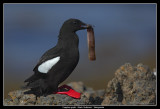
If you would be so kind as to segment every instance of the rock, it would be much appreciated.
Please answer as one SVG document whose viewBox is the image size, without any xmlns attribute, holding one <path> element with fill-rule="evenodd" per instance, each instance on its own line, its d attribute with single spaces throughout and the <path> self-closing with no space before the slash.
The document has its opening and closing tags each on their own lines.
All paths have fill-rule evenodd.
<svg viewBox="0 0 160 109">
<path fill-rule="evenodd" d="M 8 94 L 9 96 L 8 98 L 4 100 L 4 105 L 90 105 L 94 103 L 95 104 L 101 104 L 102 100 L 102 95 L 104 94 L 104 90 L 101 90 L 95 91 L 91 88 L 84 86 L 83 82 L 72 82 L 68 84 L 66 84 L 72 87 L 75 90 L 81 93 L 81 99 L 75 99 L 67 95 L 56 94 L 52 94 L 45 97 L 43 96 L 37 97 L 37 100 L 36 97 L 34 94 L 24 94 L 25 90 L 26 92 L 27 90 L 22 89 L 14 91 L 13 91 Z"/>
<path fill-rule="evenodd" d="M 37 97 L 33 94 L 24 94 L 25 90 L 26 92 L 28 90 L 22 89 L 17 90 L 10 92 L 9 91 L 8 98 L 4 100 L 4 104 L 5 106 L 10 105 L 104 105 L 102 106 L 109 105 L 155 105 L 156 103 L 156 76 L 154 72 L 156 72 L 156 70 L 151 71 L 148 67 L 142 64 L 139 64 L 135 67 L 128 63 L 126 64 L 121 66 L 115 73 L 115 77 L 108 82 L 106 90 L 103 89 L 99 90 L 94 90 L 93 88 L 85 86 L 83 82 L 73 82 L 66 84 L 68 85 L 78 92 L 82 94 L 80 99 L 75 99 L 67 95 L 57 94 L 51 94 L 45 97 L 43 96 Z"/>
<path fill-rule="evenodd" d="M 36 96 L 33 94 L 28 94 L 24 95 L 23 93 L 28 90 L 18 90 L 10 92 L 9 92 L 8 96 L 9 94 L 9 98 L 7 99 L 5 99 L 4 104 L 7 105 L 34 105 L 36 101 Z"/>
<path fill-rule="evenodd" d="M 89 99 L 89 103 L 87 104 L 94 105 L 101 105 L 101 103 L 102 103 L 105 91 L 106 90 L 100 89 L 102 90 L 98 90 L 96 91 L 92 89 L 94 88 L 87 87 L 82 83 L 84 82 L 72 82 L 68 84 L 70 86 L 75 90 L 81 93 L 83 93 L 83 95 L 87 97 Z"/>
<path fill-rule="evenodd" d="M 80 93 L 84 92 L 84 91 L 86 88 L 83 83 L 84 82 L 79 81 L 81 82 L 72 82 L 68 84 L 67 85 L 71 86 L 74 90 Z"/>
<path fill-rule="evenodd" d="M 154 74 L 155 73 L 152 73 L 148 67 L 142 64 L 138 64 L 136 67 L 130 65 L 132 64 L 127 63 L 119 68 L 115 73 L 115 77 L 110 81 L 109 82 L 106 89 L 105 94 L 104 101 L 103 99 L 102 105 L 155 105 L 156 103 L 156 78 Z"/>
</svg>

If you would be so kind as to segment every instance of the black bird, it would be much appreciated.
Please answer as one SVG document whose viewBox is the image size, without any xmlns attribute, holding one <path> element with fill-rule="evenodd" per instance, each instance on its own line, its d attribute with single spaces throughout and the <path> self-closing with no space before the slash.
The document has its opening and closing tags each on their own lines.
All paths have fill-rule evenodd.
<svg viewBox="0 0 160 109">
<path fill-rule="evenodd" d="M 32 89 L 24 93 L 27 94 L 32 93 L 38 96 L 44 95 L 45 96 L 52 93 L 57 91 L 58 89 L 58 85 L 61 83 L 70 75 L 77 65 L 79 60 L 79 51 L 78 47 L 79 43 L 79 39 L 76 33 L 76 31 L 89 28 L 89 25 L 88 25 L 77 19 L 70 19 L 66 21 L 65 21 L 60 30 L 58 38 L 58 42 L 55 47 L 52 48 L 45 52 L 42 56 L 37 64 L 33 70 L 34 72 L 34 74 L 23 82 L 28 82 L 28 83 L 25 87 Z"/>
</svg>

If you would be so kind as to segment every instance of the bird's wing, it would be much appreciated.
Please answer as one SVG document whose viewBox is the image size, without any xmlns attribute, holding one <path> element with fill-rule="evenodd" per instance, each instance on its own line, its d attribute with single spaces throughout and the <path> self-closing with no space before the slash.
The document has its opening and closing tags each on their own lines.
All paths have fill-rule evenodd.
<svg viewBox="0 0 160 109">
<path fill-rule="evenodd" d="M 50 59 L 57 57 L 61 55 L 61 51 L 62 49 L 57 47 L 56 45 L 55 47 L 54 47 L 50 49 L 42 55 L 42 56 L 37 64 L 33 70 L 34 71 L 36 71 L 39 65 L 40 65 L 44 62 Z"/>
<path fill-rule="evenodd" d="M 42 55 L 42 56 L 37 64 L 34 68 L 33 71 L 36 73 L 34 74 L 23 82 L 33 82 L 37 80 L 37 79 L 44 78 L 46 77 L 46 73 L 40 73 L 38 70 L 39 65 L 40 65 L 44 62 L 48 60 L 56 57 L 61 55 L 61 49 L 56 47 L 56 46 L 50 49 Z"/>
</svg>

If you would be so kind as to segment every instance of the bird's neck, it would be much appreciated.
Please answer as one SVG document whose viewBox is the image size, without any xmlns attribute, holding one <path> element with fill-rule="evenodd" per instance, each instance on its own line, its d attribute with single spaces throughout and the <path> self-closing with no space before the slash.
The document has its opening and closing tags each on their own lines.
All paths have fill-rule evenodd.
<svg viewBox="0 0 160 109">
<path fill-rule="evenodd" d="M 76 32 L 71 29 L 69 28 L 71 27 L 66 28 L 68 27 L 63 27 L 63 25 L 59 32 L 59 34 L 67 33 Z"/>
<path fill-rule="evenodd" d="M 58 37 L 58 43 L 57 44 L 61 46 L 63 48 L 71 48 L 75 47 L 78 48 L 79 43 L 79 39 L 76 33 L 74 32 L 70 32 L 64 33 L 66 32 L 61 32 Z"/>
</svg>

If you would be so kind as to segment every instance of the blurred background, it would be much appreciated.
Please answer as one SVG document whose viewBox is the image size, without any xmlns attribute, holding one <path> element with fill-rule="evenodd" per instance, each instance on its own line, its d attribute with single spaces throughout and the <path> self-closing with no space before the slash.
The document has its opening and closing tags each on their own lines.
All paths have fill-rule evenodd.
<svg viewBox="0 0 160 109">
<path fill-rule="evenodd" d="M 87 31 L 85 30 L 78 31 L 77 33 L 79 37 L 79 44 L 80 58 L 79 62 L 77 66 L 73 72 L 66 81 L 61 84 L 68 83 L 74 81 L 82 81 L 87 86 L 92 87 L 96 90 L 106 88 L 108 81 L 114 77 L 114 72 L 122 65 L 126 63 L 130 63 L 134 66 L 140 63 L 147 65 L 152 69 L 156 67 L 156 4 L 4 4 L 4 72 L 4 97 L 6 97 L 9 91 L 19 89 L 23 85 L 23 81 L 27 78 L 33 74 L 33 69 L 44 52 L 56 45 L 57 41 L 57 37 L 60 29 L 64 21 L 70 18 L 76 18 L 86 23 L 94 25 L 94 29 L 96 46 L 96 61 L 90 61 L 88 58 L 87 35 Z"/>
</svg>

